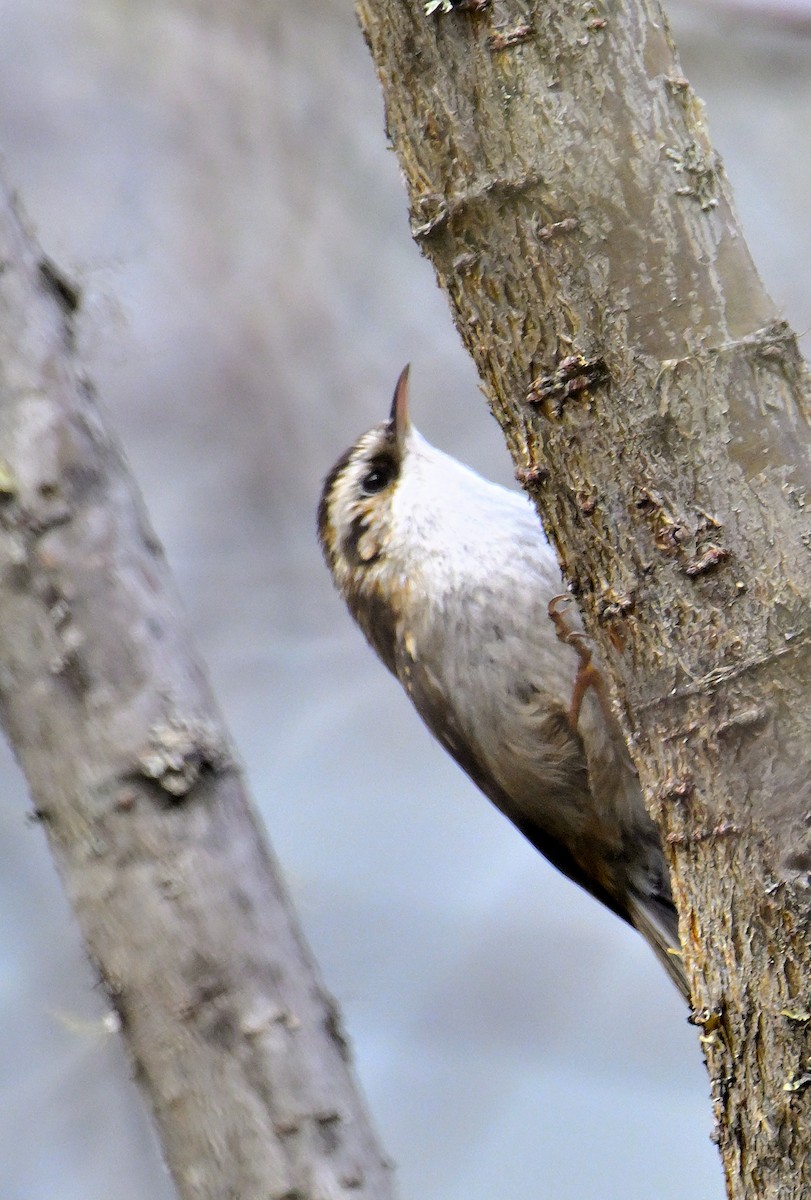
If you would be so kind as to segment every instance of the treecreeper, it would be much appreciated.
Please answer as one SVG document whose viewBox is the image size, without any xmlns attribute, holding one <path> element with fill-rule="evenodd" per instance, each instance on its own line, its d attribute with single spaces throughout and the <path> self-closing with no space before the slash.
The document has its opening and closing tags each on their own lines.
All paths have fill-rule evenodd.
<svg viewBox="0 0 811 1200">
<path fill-rule="evenodd" d="M 599 665 L 593 658 L 574 605 L 568 603 L 557 561 L 529 498 L 488 481 L 428 443 L 409 422 L 407 367 L 398 380 L 389 419 L 366 432 L 341 456 L 325 480 L 318 511 L 318 535 L 331 575 L 347 607 L 383 663 L 396 675 L 428 728 L 482 791 L 543 856 L 643 935 L 683 995 L 689 1000 L 668 870 L 657 829 L 644 806 L 638 777 L 602 689 Z"/>
</svg>

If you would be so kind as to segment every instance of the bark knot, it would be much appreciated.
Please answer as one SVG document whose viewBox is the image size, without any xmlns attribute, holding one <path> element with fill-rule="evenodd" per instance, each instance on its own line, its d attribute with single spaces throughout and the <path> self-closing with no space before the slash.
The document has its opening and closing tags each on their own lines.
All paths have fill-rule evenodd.
<svg viewBox="0 0 811 1200">
<path fill-rule="evenodd" d="M 156 781 L 166 792 L 175 797 L 184 797 L 191 789 L 205 770 L 220 773 L 234 766 L 233 760 L 218 728 L 213 724 L 203 720 L 188 720 L 171 716 L 165 722 L 154 725 L 149 731 L 149 744 L 138 758 L 139 772 L 148 779 Z"/>
<path fill-rule="evenodd" d="M 531 24 L 522 21 L 511 29 L 491 33 L 488 38 L 488 47 L 493 54 L 519 44 L 533 35 L 534 31 Z"/>
</svg>

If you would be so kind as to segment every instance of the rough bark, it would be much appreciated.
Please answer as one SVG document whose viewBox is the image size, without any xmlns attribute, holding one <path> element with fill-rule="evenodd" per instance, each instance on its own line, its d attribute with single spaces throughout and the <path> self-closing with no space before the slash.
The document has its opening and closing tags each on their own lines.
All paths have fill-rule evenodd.
<svg viewBox="0 0 811 1200">
<path fill-rule="evenodd" d="M 424 16 L 420 0 L 358 0 L 358 14 L 384 90 L 388 128 L 407 181 L 413 235 L 433 266 L 524 480 L 533 496 L 609 672 L 633 753 L 670 857 L 697 1023 L 701 1025 L 730 1197 L 801 1197 L 811 1190 L 809 1143 L 811 798 L 809 782 L 811 536 L 807 511 L 809 382 L 794 339 L 761 285 L 735 218 L 726 179 L 657 4 L 644 0 L 615 5 L 502 1 L 487 9 Z"/>
<path fill-rule="evenodd" d="M 353 1080 L 334 1002 L 325 991 L 295 924 L 201 666 L 189 644 L 165 562 L 129 472 L 74 355 L 72 317 L 79 297 L 46 259 L 22 225 L 10 195 L 1 191 L 0 207 L 0 716 L 28 780 L 37 817 L 43 824 L 94 964 L 120 1020 L 136 1075 L 150 1102 L 178 1192 L 187 1200 L 304 1200 L 392 1196 L 392 1184 Z"/>
</svg>

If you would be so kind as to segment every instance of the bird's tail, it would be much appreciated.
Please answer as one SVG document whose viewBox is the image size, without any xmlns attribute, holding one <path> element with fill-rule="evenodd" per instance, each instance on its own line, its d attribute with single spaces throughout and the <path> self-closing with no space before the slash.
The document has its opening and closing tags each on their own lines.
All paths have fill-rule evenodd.
<svg viewBox="0 0 811 1200">
<path fill-rule="evenodd" d="M 692 1000 L 682 960 L 681 947 L 678 935 L 677 913 L 669 904 L 650 898 L 630 897 L 629 911 L 632 924 L 647 941 L 672 980 L 689 1005 Z"/>
</svg>

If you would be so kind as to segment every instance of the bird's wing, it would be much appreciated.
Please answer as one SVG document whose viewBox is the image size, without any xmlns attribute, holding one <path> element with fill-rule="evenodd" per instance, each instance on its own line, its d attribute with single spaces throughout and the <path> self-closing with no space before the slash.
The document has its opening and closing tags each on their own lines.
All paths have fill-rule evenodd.
<svg viewBox="0 0 811 1200">
<path fill-rule="evenodd" d="M 608 773 L 615 790 L 624 789 L 622 798 L 598 805 L 591 791 L 586 756 L 581 738 L 571 727 L 565 707 L 529 684 L 525 692 L 497 698 L 488 731 L 490 737 L 471 736 L 445 687 L 425 662 L 406 651 L 406 639 L 398 639 L 396 671 L 426 725 L 475 784 L 552 865 L 596 898 L 645 937 L 682 994 L 689 1000 L 689 993 L 679 953 L 678 917 L 670 895 L 669 877 L 655 827 L 646 814 L 631 765 Z M 520 714 L 509 711 L 516 703 L 525 706 Z M 629 821 L 625 798 L 635 818 Z"/>
<path fill-rule="evenodd" d="M 433 671 L 421 660 L 412 658 L 401 643 L 398 650 L 397 672 L 420 716 L 437 739 L 478 787 L 548 861 L 565 875 L 588 891 L 623 919 L 632 923 L 630 913 L 582 865 L 564 840 L 553 832 L 534 815 L 531 806 L 519 807 L 502 784 L 498 781 L 483 755 L 477 753 L 468 732 L 462 729 L 458 716 Z M 587 802 L 588 781 L 585 759 L 567 722 L 565 710 L 561 706 L 549 714 L 558 734 L 559 755 L 571 756 L 568 770 L 559 769 L 560 789 L 567 786 L 583 792 L 582 801 Z M 537 744 L 550 744 L 550 732 L 538 730 Z M 536 805 L 536 811 L 543 811 L 543 805 Z"/>
</svg>

